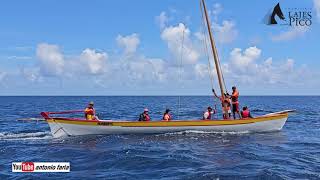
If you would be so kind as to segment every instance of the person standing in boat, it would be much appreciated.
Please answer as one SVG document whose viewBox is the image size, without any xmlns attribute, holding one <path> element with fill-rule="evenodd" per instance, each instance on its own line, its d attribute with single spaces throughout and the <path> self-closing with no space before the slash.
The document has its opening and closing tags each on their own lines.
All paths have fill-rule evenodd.
<svg viewBox="0 0 320 180">
<path fill-rule="evenodd" d="M 170 113 L 169 114 L 170 110 L 171 109 L 166 109 L 165 114 L 164 112 L 162 120 L 164 121 L 168 121 L 172 120 L 172 117 Z"/>
<path fill-rule="evenodd" d="M 143 113 L 141 113 L 139 117 L 139 121 L 150 121 L 151 119 L 148 113 L 148 109 L 146 108 L 145 108 Z"/>
<path fill-rule="evenodd" d="M 227 95 L 231 98 L 232 104 L 232 108 L 233 118 L 236 119 L 236 117 L 235 113 L 237 113 L 238 114 L 240 119 L 241 119 L 241 116 L 239 110 L 239 103 L 238 99 L 239 97 L 239 93 L 236 87 L 234 85 L 232 88 L 232 93 L 231 97 L 228 93 Z"/>
<path fill-rule="evenodd" d="M 88 105 L 84 111 L 86 120 L 94 120 L 96 119 L 96 115 L 95 110 L 93 106 L 94 106 L 94 102 L 90 101 Z"/>
<path fill-rule="evenodd" d="M 213 111 L 212 113 L 212 108 L 210 106 L 206 109 L 208 110 L 203 114 L 203 120 L 211 120 L 211 118 Z"/>
<path fill-rule="evenodd" d="M 231 107 L 230 98 L 226 96 L 226 93 L 224 97 L 226 98 L 220 97 L 216 94 L 216 93 L 214 89 L 212 89 L 212 91 L 215 97 L 219 99 L 221 102 L 223 113 L 223 119 L 229 119 L 231 115 Z"/>
</svg>

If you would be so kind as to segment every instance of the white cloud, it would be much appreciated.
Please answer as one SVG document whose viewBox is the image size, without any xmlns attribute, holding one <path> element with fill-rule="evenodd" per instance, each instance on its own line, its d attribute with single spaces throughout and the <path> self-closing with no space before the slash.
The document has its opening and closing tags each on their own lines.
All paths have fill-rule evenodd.
<svg viewBox="0 0 320 180">
<path fill-rule="evenodd" d="M 195 74 L 197 77 L 202 78 L 207 78 L 209 76 L 208 73 L 208 65 L 204 64 L 196 64 L 194 68 Z"/>
<path fill-rule="evenodd" d="M 209 17 L 213 18 L 213 22 L 217 22 L 218 20 L 218 16 L 223 10 L 223 8 L 221 4 L 219 3 L 214 3 L 212 9 L 209 9 L 208 13 L 209 15 Z"/>
<path fill-rule="evenodd" d="M 223 20 L 221 24 L 218 21 L 218 16 L 222 11 L 223 9 L 221 4 L 217 3 L 216 3 L 212 6 L 214 7 L 210 10 L 209 11 L 209 16 L 213 19 L 211 23 L 211 27 L 214 35 L 214 37 L 216 40 L 216 42 L 223 44 L 227 44 L 232 42 L 237 38 L 238 34 L 238 30 L 236 29 L 236 25 L 234 21 L 230 20 Z M 202 40 L 203 38 L 202 32 L 196 32 L 195 35 L 199 40 Z M 202 29 L 204 28 L 206 27 L 202 27 Z M 207 29 L 204 30 L 207 31 Z"/>
<path fill-rule="evenodd" d="M 32 46 L 10 46 L 4 49 L 6 49 L 7 50 L 17 52 L 17 51 L 22 52 L 33 51 L 34 49 L 34 47 Z"/>
<path fill-rule="evenodd" d="M 242 50 L 239 48 L 235 48 L 231 51 L 230 56 L 230 62 L 235 66 L 240 69 L 246 70 L 243 68 L 245 68 L 252 64 L 255 60 L 259 58 L 261 54 L 261 50 L 254 46 L 247 48 L 242 54 Z"/>
<path fill-rule="evenodd" d="M 94 82 L 97 86 L 105 88 L 106 87 L 119 88 L 124 89 L 129 88 L 128 93 L 132 92 L 135 89 L 142 89 L 157 87 L 157 85 L 162 84 L 163 87 L 170 78 L 169 77 L 172 72 L 171 67 L 167 62 L 162 59 L 158 58 L 151 58 L 147 57 L 138 54 L 134 54 L 130 56 L 122 56 L 115 61 L 111 61 L 108 65 L 108 72 L 102 75 L 97 77 Z"/>
<path fill-rule="evenodd" d="M 204 41 L 205 36 L 202 32 L 198 31 L 199 32 L 195 32 L 194 35 L 199 41 Z"/>
<path fill-rule="evenodd" d="M 319 21 L 320 19 L 320 0 L 313 0 L 315 11 L 316 9 L 316 13 L 317 15 Z"/>
<path fill-rule="evenodd" d="M 36 53 L 39 60 L 39 69 L 40 75 L 33 69 L 23 69 L 22 73 L 27 79 L 31 81 L 35 81 L 42 77 L 37 76 L 47 76 L 70 77 L 74 77 L 74 76 L 91 74 L 92 75 L 97 75 L 105 73 L 107 69 L 106 63 L 108 58 L 108 54 L 104 52 L 96 52 L 96 50 L 88 48 L 84 49 L 80 55 L 64 55 L 60 50 L 59 46 L 55 45 L 51 45 L 46 43 L 42 43 L 38 45 Z"/>
<path fill-rule="evenodd" d="M 238 34 L 238 30 L 236 29 L 236 25 L 234 21 L 228 20 L 223 20 L 221 24 L 218 22 L 219 16 L 223 10 L 222 4 L 216 3 L 214 5 L 213 3 L 213 7 L 210 11 L 209 9 L 209 16 L 212 18 L 211 27 L 214 34 L 214 36 L 217 42 L 223 44 L 227 44 L 232 42 L 237 38 Z"/>
<path fill-rule="evenodd" d="M 164 28 L 164 29 L 161 34 L 161 38 L 166 42 L 169 49 L 176 59 L 179 60 L 181 56 L 181 51 L 182 49 L 183 60 L 183 62 L 193 64 L 197 62 L 200 56 L 199 52 L 197 50 L 192 43 L 190 36 L 190 31 L 184 24 L 180 23 L 176 26 L 171 26 Z"/>
<path fill-rule="evenodd" d="M 261 58 L 262 50 L 254 46 L 242 50 L 239 48 L 234 48 L 230 53 L 228 60 L 222 64 L 222 69 L 227 86 L 229 84 L 233 85 L 245 86 L 250 88 L 261 87 L 291 87 L 295 85 L 301 86 L 305 83 L 307 84 L 311 82 L 306 82 L 307 77 L 307 68 L 303 67 L 304 66 L 299 67 L 295 66 L 294 60 L 290 58 L 285 60 L 279 61 L 274 62 L 272 56 L 262 61 Z M 209 77 L 208 68 L 206 64 L 199 63 L 194 66 L 194 74 L 196 79 L 204 80 L 206 83 Z M 217 74 L 213 68 L 212 72 L 215 78 Z M 215 87 L 218 85 L 217 79 L 214 78 Z M 190 71 L 185 71 L 190 74 Z"/>
<path fill-rule="evenodd" d="M 266 59 L 263 64 L 267 67 L 273 66 L 272 65 L 273 61 L 272 58 L 273 57 L 270 57 Z"/>
<path fill-rule="evenodd" d="M 52 45 L 45 43 L 40 43 L 42 44 L 38 44 L 36 52 L 37 57 L 40 63 L 40 70 L 44 75 L 55 76 L 60 75 L 63 73 L 64 65 L 65 64 L 63 55 L 60 51 L 59 47 L 56 45 Z"/>
<path fill-rule="evenodd" d="M 176 26 L 165 27 L 161 33 L 161 38 L 167 43 L 169 51 L 180 61 L 182 37 L 184 31 L 184 41 L 183 66 L 178 67 L 161 58 L 146 57 L 135 52 L 140 42 L 137 34 L 133 34 L 128 36 L 117 36 L 118 45 L 124 48 L 123 55 L 115 56 L 110 56 L 104 52 L 98 52 L 94 49 L 87 48 L 83 50 L 81 54 L 75 55 L 62 54 L 58 46 L 44 43 L 38 45 L 37 54 L 40 63 L 38 68 L 23 71 L 24 77 L 30 81 L 34 82 L 38 82 L 42 80 L 41 75 L 64 75 L 60 77 L 70 77 L 83 76 L 100 87 L 107 88 L 113 87 L 130 88 L 142 88 L 171 87 L 169 88 L 182 87 L 179 83 L 184 85 L 189 83 L 190 87 L 197 85 L 208 85 L 208 81 L 198 81 L 204 79 L 209 80 L 207 65 L 198 61 L 200 56 L 191 38 L 191 32 L 185 25 L 180 23 Z M 227 62 L 222 63 L 222 69 L 227 84 L 240 84 L 248 86 L 265 85 L 284 85 L 302 82 L 297 80 L 305 76 L 306 68 L 302 68 L 296 67 L 293 59 L 287 59 L 281 63 L 274 61 L 272 57 L 262 60 L 261 59 L 262 50 L 254 46 L 245 49 L 235 48 L 230 52 L 230 56 Z M 0 72 L 0 82 L 5 75 Z M 170 84 L 169 82 L 180 82 Z M 88 76 L 88 74 L 93 75 L 99 76 Z M 130 56 L 125 55 L 130 54 Z"/>
<path fill-rule="evenodd" d="M 155 19 L 156 21 L 159 25 L 162 30 L 165 26 L 166 27 L 167 24 L 169 20 L 168 15 L 167 17 L 166 12 L 162 11 L 158 17 L 157 15 Z"/>
<path fill-rule="evenodd" d="M 274 41 L 287 41 L 292 40 L 298 37 L 303 36 L 308 29 L 307 27 L 293 27 L 295 28 L 290 28 L 290 30 L 283 32 L 277 35 L 272 36 L 271 39 Z"/>
<path fill-rule="evenodd" d="M 260 36 L 257 36 L 250 38 L 249 42 L 250 40 L 249 44 L 253 46 L 256 45 L 260 44 L 262 41 L 261 37 Z"/>
<path fill-rule="evenodd" d="M 39 67 L 29 68 L 24 68 L 21 70 L 21 74 L 26 79 L 32 82 L 36 82 L 40 81 L 48 75 L 52 76 L 53 75 L 60 77 L 73 79 L 78 76 L 97 75 L 100 76 L 90 76 L 93 82 L 100 87 L 108 87 L 101 82 L 117 83 L 121 86 L 126 83 L 129 87 L 133 84 L 136 84 L 148 82 L 148 83 L 163 82 L 167 80 L 167 72 L 170 68 L 167 62 L 159 58 L 147 58 L 142 55 L 136 54 L 132 47 L 127 47 L 133 44 L 131 40 L 137 37 L 134 33 L 132 36 L 121 37 L 121 43 L 124 43 L 125 51 L 123 52 L 125 56 L 116 57 L 118 61 L 111 61 L 108 64 L 108 54 L 104 52 L 97 52 L 96 50 L 88 48 L 84 49 L 80 55 L 74 55 L 62 54 L 59 47 L 56 45 L 52 45 L 44 43 L 38 45 L 37 52 L 37 56 L 40 62 Z M 133 53 L 129 56 L 126 56 L 128 52 Z M 65 67 L 69 67 L 66 70 Z"/>
<path fill-rule="evenodd" d="M 15 50 L 20 51 L 29 51 L 34 49 L 34 47 L 30 46 L 18 46 L 14 47 Z"/>
<path fill-rule="evenodd" d="M 29 60 L 33 58 L 29 56 L 18 56 L 12 55 L 14 56 L 7 56 L 6 58 L 10 60 Z"/>
<path fill-rule="evenodd" d="M 87 48 L 88 49 L 83 50 L 83 51 L 80 56 L 80 60 L 84 65 L 87 69 L 90 74 L 100 74 L 104 72 L 106 67 L 106 62 L 108 57 L 107 53 L 102 52 L 100 53 L 95 51 L 95 50 Z"/>
<path fill-rule="evenodd" d="M 235 27 L 235 23 L 231 21 L 225 20 L 224 20 L 220 26 L 218 23 L 213 22 L 212 28 L 215 33 L 216 33 L 215 36 L 217 40 L 217 42 L 222 43 L 224 44 L 233 42 L 237 37 L 238 36 L 238 32 Z"/>
<path fill-rule="evenodd" d="M 126 65 L 128 68 L 127 67 L 128 77 L 132 80 L 139 80 L 152 82 L 153 80 L 162 81 L 166 80 L 166 74 L 165 68 L 167 65 L 164 60 L 155 58 L 135 57 L 135 61 L 131 61 L 129 60 Z"/>
<path fill-rule="evenodd" d="M 289 60 L 288 58 L 283 66 L 284 70 L 288 72 L 292 72 L 294 68 L 294 60 L 289 58 Z"/>
<path fill-rule="evenodd" d="M 296 67 L 293 59 L 289 58 L 285 60 L 275 62 L 271 56 L 263 61 L 259 60 L 261 59 L 262 50 L 254 46 L 243 50 L 239 48 L 235 48 L 230 52 L 230 56 L 229 61 L 225 62 L 222 66 L 222 70 L 225 76 L 227 84 L 232 84 L 243 85 L 253 87 L 261 86 L 266 86 L 273 85 L 273 87 L 287 87 L 297 85 L 303 86 L 304 84 L 308 84 L 307 80 L 310 73 L 305 66 Z"/>
<path fill-rule="evenodd" d="M 5 72 L 0 72 L 0 82 L 1 82 L 7 77 L 7 73 Z"/>
<path fill-rule="evenodd" d="M 216 16 L 221 13 L 223 9 L 221 4 L 219 3 L 215 3 L 214 5 L 213 3 L 213 8 L 210 12 L 210 14 L 213 14 L 211 15 Z"/>
<path fill-rule="evenodd" d="M 306 68 L 299 67 L 295 67 L 294 60 L 290 58 L 285 60 L 274 62 L 272 56 L 262 61 L 261 62 L 261 58 L 262 50 L 254 46 L 253 47 L 249 47 L 243 50 L 239 48 L 235 48 L 231 51 L 229 56 L 229 60 L 222 64 L 222 71 L 227 85 L 241 85 L 250 87 L 263 86 L 269 87 L 271 85 L 275 87 L 280 86 L 284 86 L 286 87 L 295 84 L 303 84 L 303 78 L 301 77 L 306 77 L 305 72 L 307 72 Z M 197 78 L 205 80 L 209 79 L 208 69 L 207 64 L 199 63 L 194 66 L 194 73 Z M 215 69 L 211 69 L 212 72 L 215 78 L 216 76 Z M 215 85 L 218 85 L 217 79 L 214 78 Z"/>
<path fill-rule="evenodd" d="M 124 48 L 124 52 L 127 54 L 135 53 L 139 44 L 140 44 L 140 40 L 138 34 L 134 33 L 132 34 L 127 36 L 123 36 L 119 35 L 118 36 L 116 39 L 117 42 L 120 47 Z"/>
<path fill-rule="evenodd" d="M 147 60 L 151 63 L 152 67 L 152 73 L 155 78 L 160 81 L 163 81 L 167 79 L 167 75 L 166 71 L 169 70 L 169 65 L 162 59 L 149 59 Z"/>
<path fill-rule="evenodd" d="M 38 82 L 42 81 L 42 78 L 39 73 L 39 69 L 37 68 L 32 68 L 34 69 L 28 68 L 22 68 L 21 70 L 20 68 L 22 76 L 27 80 L 33 82 Z"/>
</svg>

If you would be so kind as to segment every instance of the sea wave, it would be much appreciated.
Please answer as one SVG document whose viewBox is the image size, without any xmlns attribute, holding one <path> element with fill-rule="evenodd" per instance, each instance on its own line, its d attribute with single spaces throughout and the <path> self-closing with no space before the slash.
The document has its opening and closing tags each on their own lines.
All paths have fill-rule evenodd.
<svg viewBox="0 0 320 180">
<path fill-rule="evenodd" d="M 175 132 L 167 133 L 163 134 L 166 135 L 175 135 L 192 134 L 211 134 L 228 135 L 234 135 L 247 134 L 251 132 L 249 131 L 236 132 L 232 132 L 216 131 L 208 131 L 192 130 L 188 130 L 184 131 Z"/>
<path fill-rule="evenodd" d="M 262 112 L 269 113 L 273 113 L 274 111 L 257 108 L 253 108 L 255 109 L 251 109 L 251 112 Z"/>
<path fill-rule="evenodd" d="M 0 140 L 39 140 L 48 139 L 52 138 L 51 134 L 48 130 L 48 132 L 19 132 L 15 133 L 9 132 L 4 132 L 0 133 Z"/>
<path fill-rule="evenodd" d="M 185 131 L 173 133 L 153 134 L 103 135 L 75 136 L 64 138 L 53 138 L 50 134 L 50 128 L 47 123 L 25 122 L 17 123 L 17 118 L 32 117 L 39 117 L 34 111 L 58 111 L 64 109 L 77 109 L 91 100 L 95 102 L 97 112 L 102 113 L 109 119 L 129 118 L 133 120 L 136 115 L 145 107 L 149 108 L 152 119 L 161 119 L 163 110 L 168 106 L 172 111 L 172 115 L 181 119 L 198 119 L 207 106 L 211 104 L 212 97 L 193 96 L 189 97 L 181 97 L 181 105 L 177 104 L 178 97 L 105 97 L 101 96 L 83 97 L 42 97 L 0 97 L 1 101 L 9 103 L 2 103 L 0 123 L 0 164 L 4 164 L 0 171 L 0 179 L 22 179 L 21 173 L 12 173 L 10 165 L 5 165 L 11 162 L 29 161 L 70 162 L 73 168 L 69 174 L 28 173 L 25 179 L 54 178 L 85 179 L 90 175 L 97 178 L 120 179 L 319 179 L 319 168 L 320 160 L 319 155 L 320 141 L 319 137 L 320 119 L 320 109 L 316 105 L 320 103 L 320 97 L 241 97 L 241 104 L 248 104 L 254 116 L 270 113 L 287 109 L 297 109 L 298 113 L 294 115 L 290 114 L 287 122 L 281 131 L 276 132 L 260 133 L 243 132 L 239 133 L 229 132 L 195 131 Z M 221 110 L 218 114 L 221 118 Z"/>
</svg>

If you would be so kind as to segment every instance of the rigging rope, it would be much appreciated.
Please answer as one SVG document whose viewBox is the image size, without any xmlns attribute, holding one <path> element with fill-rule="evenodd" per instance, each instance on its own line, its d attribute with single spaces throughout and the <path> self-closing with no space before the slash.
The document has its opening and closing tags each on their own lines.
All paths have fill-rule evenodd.
<svg viewBox="0 0 320 180">
<path fill-rule="evenodd" d="M 182 69 L 182 64 L 183 52 L 184 46 L 183 48 L 184 42 L 184 37 L 185 31 L 183 28 L 182 35 L 182 39 L 181 41 L 182 45 L 181 43 L 180 60 L 179 66 L 178 77 L 181 84 Z M 181 97 L 179 93 L 178 100 L 178 119 L 180 119 L 180 115 L 181 101 Z"/>
<path fill-rule="evenodd" d="M 222 72 L 222 69 L 220 68 L 223 82 L 226 93 L 228 93 L 228 91 L 226 87 L 224 76 Z M 221 67 L 219 58 L 218 57 L 218 62 L 220 67 Z"/>
<path fill-rule="evenodd" d="M 207 24 L 204 18 L 203 5 L 202 0 L 200 0 L 200 5 L 201 15 L 202 21 L 201 19 L 202 25 L 203 27 L 200 28 L 203 29 L 203 28 Z M 218 64 L 220 68 L 222 77 L 222 81 L 223 81 L 224 88 L 226 91 L 227 94 L 228 92 L 226 86 L 226 85 L 223 73 L 222 72 L 221 66 L 218 54 L 217 55 L 218 59 L 217 57 Z M 207 45 L 209 40 L 207 38 L 208 34 L 207 34 L 208 32 L 203 30 L 203 31 L 205 42 L 204 41 L 205 45 L 206 52 L 208 55 L 208 49 Z M 210 69 L 209 74 L 210 74 L 211 82 L 212 90 L 213 88 L 213 77 L 211 69 L 211 64 L 209 58 L 209 54 L 208 57 L 208 68 Z M 223 96 L 222 94 L 221 96 Z"/>
<path fill-rule="evenodd" d="M 214 84 L 212 68 L 210 60 L 210 54 L 208 50 L 209 42 L 208 37 L 209 35 L 207 31 L 206 30 L 206 26 L 205 28 L 206 23 L 202 6 L 202 1 L 200 0 L 200 5 L 201 17 L 200 15 L 201 21 L 201 25 L 203 25 L 199 27 L 201 27 L 202 35 L 203 35 L 202 42 L 204 45 L 204 52 L 206 55 L 208 63 L 208 71 L 210 79 L 211 87 L 213 89 L 214 89 L 213 84 Z M 209 96 L 209 103 L 212 99 L 211 98 L 213 97 Z M 216 104 L 214 104 L 215 110 L 213 111 L 216 111 Z M 215 103 L 217 102 L 215 101 L 214 101 Z"/>
<path fill-rule="evenodd" d="M 201 19 L 202 24 L 201 28 L 202 34 L 203 35 L 202 42 L 204 45 L 204 51 L 207 57 L 208 65 L 208 71 L 210 79 L 211 87 L 213 90 L 213 75 L 211 66 L 209 53 L 208 50 L 208 41 L 207 37 L 208 35 L 206 30 L 205 32 L 205 28 L 204 13 L 202 7 L 202 1 L 200 0 Z"/>
</svg>

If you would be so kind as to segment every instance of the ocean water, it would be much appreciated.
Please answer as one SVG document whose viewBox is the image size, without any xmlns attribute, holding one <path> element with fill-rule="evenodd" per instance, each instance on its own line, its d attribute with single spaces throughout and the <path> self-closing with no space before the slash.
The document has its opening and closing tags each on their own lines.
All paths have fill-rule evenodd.
<svg viewBox="0 0 320 180">
<path fill-rule="evenodd" d="M 184 132 L 148 135 L 111 135 L 81 136 L 56 139 L 51 136 L 48 125 L 44 122 L 32 122 L 16 121 L 20 118 L 40 117 L 39 112 L 44 111 L 55 111 L 81 109 L 85 107 L 88 101 L 94 101 L 100 119 L 123 119 L 136 120 L 144 107 L 148 107 L 153 120 L 160 119 L 164 110 L 170 107 L 174 118 L 201 118 L 202 114 L 206 107 L 216 105 L 219 109 L 219 103 L 213 101 L 212 97 L 200 96 L 182 96 L 180 106 L 178 102 L 178 97 L 133 97 L 129 96 L 109 97 L 0 97 L 0 179 L 32 179 L 36 178 L 47 179 L 65 178 L 72 179 L 93 179 L 97 178 L 106 179 L 320 179 L 320 97 L 249 96 L 240 98 L 240 104 L 249 106 L 253 115 L 258 115 L 286 109 L 296 109 L 297 113 L 290 116 L 282 131 L 265 133 L 227 133 L 221 134 L 206 132 Z M 11 173 L 11 163 L 20 161 L 47 162 L 71 162 L 71 173 Z"/>
</svg>

